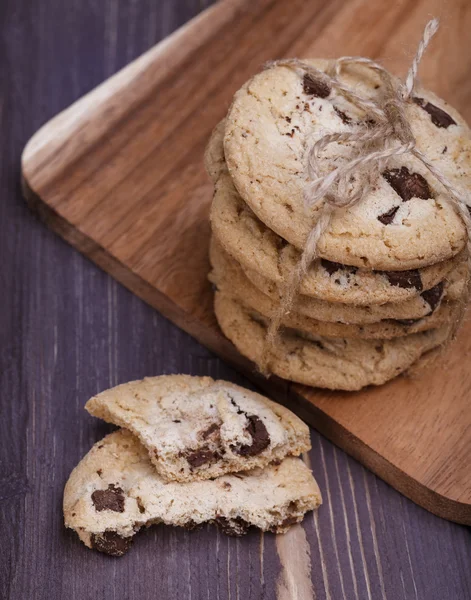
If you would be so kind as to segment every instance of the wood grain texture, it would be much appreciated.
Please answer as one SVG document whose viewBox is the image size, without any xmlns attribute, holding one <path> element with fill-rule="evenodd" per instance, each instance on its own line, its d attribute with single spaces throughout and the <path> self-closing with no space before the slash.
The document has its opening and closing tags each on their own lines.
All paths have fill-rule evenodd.
<svg viewBox="0 0 471 600">
<path fill-rule="evenodd" d="M 82 408 L 86 400 L 98 391 L 121 382 L 147 375 L 183 372 L 224 378 L 249 385 L 225 364 L 38 223 L 24 206 L 19 185 L 19 160 L 23 146 L 38 127 L 204 8 L 203 3 L 189 0 L 104 0 L 98 4 L 89 0 L 6 0 L 0 4 L 0 129 L 2 138 L 0 169 L 0 256 L 1 260 L 0 361 L 0 598 L 10 600 L 133 600 L 216 599 L 273 600 L 278 597 L 281 575 L 296 571 L 296 565 L 282 561 L 275 536 L 252 533 L 245 539 L 228 538 L 209 528 L 194 533 L 155 526 L 139 535 L 131 553 L 117 561 L 87 550 L 62 525 L 61 504 L 63 486 L 73 466 L 110 427 L 90 418 Z M 409 501 L 312 430 L 311 464 L 326 499 L 318 514 L 301 524 L 310 552 L 312 595 L 319 600 L 462 600 L 471 596 L 471 542 L 469 529 L 435 517 Z M 303 590 L 294 582 L 290 597 Z"/>
<path fill-rule="evenodd" d="M 469 326 L 432 372 L 427 370 L 414 380 L 399 379 L 379 389 L 342 394 L 265 382 L 254 375 L 252 366 L 243 361 L 219 331 L 212 310 L 212 296 L 207 280 L 209 223 L 207 218 L 212 189 L 202 167 L 202 154 L 211 129 L 224 114 L 235 90 L 268 59 L 286 55 L 313 56 L 339 54 L 362 54 L 382 59 L 398 72 L 404 72 L 434 4 L 430 2 L 371 3 L 366 0 L 322 2 L 229 0 L 215 5 L 45 125 L 28 144 L 23 155 L 24 192 L 30 204 L 52 228 L 125 285 L 225 359 L 245 370 L 260 386 L 289 405 L 314 426 L 410 498 L 440 516 L 471 525 L 471 410 L 471 379 L 466 362 L 471 352 Z M 471 63 L 471 49 L 463 53 L 471 20 L 471 5 L 458 2 L 443 18 L 442 30 L 421 68 L 423 82 L 446 96 L 467 114 L 471 85 L 463 78 Z M 351 24 L 351 14 L 356 14 L 354 29 Z"/>
</svg>

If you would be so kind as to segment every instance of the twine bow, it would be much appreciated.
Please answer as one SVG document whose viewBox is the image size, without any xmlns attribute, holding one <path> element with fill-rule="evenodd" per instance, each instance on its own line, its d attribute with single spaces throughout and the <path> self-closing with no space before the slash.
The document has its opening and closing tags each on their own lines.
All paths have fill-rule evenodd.
<svg viewBox="0 0 471 600">
<path fill-rule="evenodd" d="M 309 151 L 307 166 L 308 182 L 304 190 L 304 202 L 307 210 L 322 205 L 319 218 L 309 234 L 298 265 L 282 287 L 280 304 L 271 319 L 268 329 L 260 367 L 263 372 L 268 372 L 270 354 L 276 342 L 282 320 L 291 310 L 303 279 L 310 265 L 318 256 L 319 240 L 329 227 L 335 208 L 350 207 L 360 202 L 370 191 L 392 157 L 407 154 L 415 156 L 447 191 L 454 208 L 466 226 L 468 256 L 471 256 L 471 216 L 468 208 L 471 204 L 465 193 L 459 189 L 416 148 L 416 141 L 404 110 L 414 91 L 419 64 L 426 49 L 439 26 L 438 19 L 433 19 L 427 24 L 404 83 L 398 83 L 385 68 L 372 60 L 360 57 L 343 57 L 331 62 L 326 72 L 320 70 L 307 63 L 297 59 L 280 60 L 269 63 L 266 67 L 280 66 L 290 68 L 302 76 L 307 75 L 341 95 L 365 113 L 366 119 L 351 132 L 326 134 L 317 141 Z M 339 80 L 342 67 L 353 64 L 366 66 L 378 73 L 382 81 L 383 95 L 376 101 L 365 99 Z M 348 143 L 351 148 L 351 155 L 348 162 L 323 175 L 319 156 L 331 143 Z"/>
</svg>

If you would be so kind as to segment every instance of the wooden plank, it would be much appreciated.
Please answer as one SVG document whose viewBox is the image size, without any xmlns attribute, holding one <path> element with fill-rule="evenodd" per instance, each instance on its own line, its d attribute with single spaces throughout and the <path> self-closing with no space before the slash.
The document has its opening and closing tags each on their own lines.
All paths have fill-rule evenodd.
<svg viewBox="0 0 471 600">
<path fill-rule="evenodd" d="M 469 458 L 471 447 L 470 376 L 466 359 L 470 351 L 469 326 L 463 330 L 456 344 L 448 350 L 439 368 L 412 380 L 401 378 L 385 386 L 353 394 L 331 393 L 261 379 L 219 332 L 212 311 L 212 296 L 207 280 L 208 212 L 212 189 L 202 169 L 203 150 L 213 125 L 222 117 L 235 90 L 267 60 L 288 55 L 308 56 L 358 54 L 385 59 L 387 65 L 404 74 L 434 3 L 403 0 L 393 3 L 371 3 L 364 0 L 322 2 L 233 0 L 215 5 L 163 44 L 156 47 L 44 126 L 27 145 L 22 158 L 24 191 L 30 204 L 52 228 L 130 289 L 222 357 L 241 368 L 269 392 L 287 403 L 315 427 L 407 496 L 434 513 L 457 522 L 471 524 L 471 489 L 469 485 Z M 467 75 L 471 62 L 471 53 L 464 53 L 471 20 L 471 6 L 462 0 L 445 16 L 443 30 L 422 64 L 422 81 L 470 116 L 471 84 Z"/>
</svg>

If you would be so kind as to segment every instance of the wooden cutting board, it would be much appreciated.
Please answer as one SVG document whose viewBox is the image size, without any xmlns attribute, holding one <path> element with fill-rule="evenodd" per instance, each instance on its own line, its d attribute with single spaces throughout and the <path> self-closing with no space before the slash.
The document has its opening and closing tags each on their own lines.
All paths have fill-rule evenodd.
<svg viewBox="0 0 471 600">
<path fill-rule="evenodd" d="M 469 368 L 471 323 L 464 326 L 457 341 L 434 368 L 415 378 L 400 378 L 382 387 L 353 394 L 311 389 L 274 379 L 263 380 L 220 333 L 212 311 L 212 293 L 206 277 L 208 271 L 209 211 L 212 189 L 203 169 L 202 155 L 212 127 L 225 115 L 234 92 L 268 60 L 286 56 L 314 56 L 365 55 L 382 60 L 399 75 L 404 75 L 429 15 L 441 16 L 440 3 L 399 0 L 394 2 L 301 0 L 279 1 L 225 0 L 205 12 L 46 124 L 27 144 L 22 159 L 24 193 L 29 204 L 51 228 L 131 290 L 222 357 L 237 366 L 273 396 L 283 402 L 321 432 L 408 497 L 439 516 L 471 525 L 471 372 Z M 471 53 L 467 37 L 471 26 L 471 5 L 465 0 L 456 0 L 442 19 L 442 28 L 421 66 L 422 81 L 471 117 Z"/>
</svg>

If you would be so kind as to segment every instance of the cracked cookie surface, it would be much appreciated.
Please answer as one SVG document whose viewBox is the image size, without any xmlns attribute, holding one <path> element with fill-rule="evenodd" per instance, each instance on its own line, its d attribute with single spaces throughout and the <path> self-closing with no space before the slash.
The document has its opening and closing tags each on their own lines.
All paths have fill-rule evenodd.
<svg viewBox="0 0 471 600">
<path fill-rule="evenodd" d="M 427 352 L 437 347 L 448 339 L 450 327 L 444 326 L 439 328 L 390 340 L 369 340 L 330 338 L 305 334 L 291 329 L 282 329 L 270 359 L 269 366 L 271 372 L 285 379 L 315 387 L 352 391 L 357 390 L 369 385 L 381 385 L 405 371 Z M 266 320 L 260 315 L 244 307 L 236 301 L 216 292 L 215 299 L 215 310 L 218 322 L 223 332 L 234 344 L 241 353 L 255 363 L 260 363 L 264 348 L 266 332 Z"/>
<path fill-rule="evenodd" d="M 262 222 L 296 247 L 302 249 L 308 234 L 318 218 L 319 209 L 311 209 L 307 214 L 304 208 L 303 191 L 307 182 L 306 168 L 308 152 L 316 140 L 326 133 L 351 132 L 367 118 L 358 108 L 331 90 L 321 94 L 315 85 L 307 85 L 302 75 L 286 67 L 275 66 L 258 74 L 236 93 L 227 117 L 224 132 L 224 155 L 232 178 L 238 191 Z M 404 155 L 390 160 L 382 176 L 378 177 L 372 192 L 354 207 L 336 210 L 328 231 L 321 237 L 318 248 L 321 256 L 333 262 L 380 270 L 415 269 L 449 259 L 464 248 L 466 234 L 464 225 L 453 209 L 445 190 L 416 158 L 410 155 Z M 429 91 L 419 89 L 405 108 L 417 143 L 417 148 L 456 185 L 467 190 L 471 189 L 471 141 L 468 127 L 457 111 Z M 363 66 L 347 66 L 339 79 L 367 98 L 379 97 L 382 93 L 381 82 L 371 70 Z M 322 157 L 335 158 L 336 167 L 348 158 L 348 142 L 333 144 L 321 153 L 321 166 L 326 164 Z M 308 60 L 318 68 L 324 71 L 328 64 L 326 60 Z"/>
<path fill-rule="evenodd" d="M 128 431 L 121 429 L 98 441 L 72 472 L 64 490 L 63 510 L 66 526 L 74 530 L 86 546 L 114 556 L 121 556 L 129 549 L 134 535 L 141 527 L 161 523 L 192 529 L 204 523 L 216 523 L 226 534 L 243 535 L 251 525 L 263 530 L 279 533 L 287 531 L 291 525 L 302 520 L 305 513 L 318 507 L 322 501 L 319 489 L 311 472 L 300 458 L 287 457 L 278 464 L 233 475 L 226 475 L 214 480 L 183 483 L 167 482 L 159 476 L 150 460 L 146 448 Z"/>
<path fill-rule="evenodd" d="M 302 421 L 286 408 L 256 393 L 228 382 L 214 380 L 208 377 L 195 377 L 184 375 L 167 375 L 127 383 L 105 391 L 90 399 L 84 408 L 92 415 L 128 429 L 137 436 L 147 449 L 151 460 L 162 477 L 169 481 L 190 481 L 214 478 L 229 472 L 236 472 L 264 466 L 275 460 L 280 460 L 290 455 L 298 455 L 310 448 L 309 429 Z"/>
</svg>

